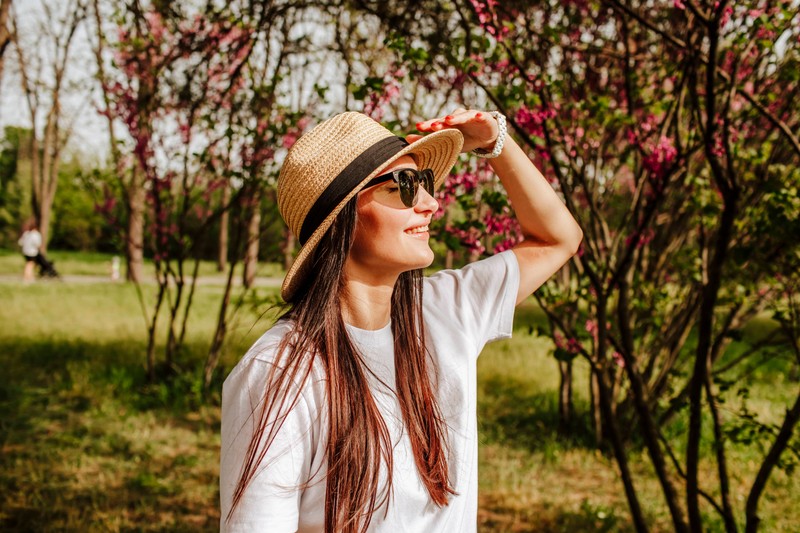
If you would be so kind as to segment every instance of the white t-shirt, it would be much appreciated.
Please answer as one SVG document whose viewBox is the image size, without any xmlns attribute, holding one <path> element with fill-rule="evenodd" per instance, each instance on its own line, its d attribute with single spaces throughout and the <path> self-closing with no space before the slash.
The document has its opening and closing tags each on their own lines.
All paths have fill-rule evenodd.
<svg viewBox="0 0 800 533">
<path fill-rule="evenodd" d="M 42 242 L 42 238 L 41 234 L 38 230 L 32 229 L 34 230 L 28 230 L 24 232 L 17 243 L 21 246 L 23 255 L 27 257 L 34 257 L 38 255 Z"/>
<path fill-rule="evenodd" d="M 367 331 L 348 326 L 348 333 L 374 375 L 367 371 L 369 385 L 392 437 L 394 465 L 391 496 L 387 508 L 381 508 L 371 517 L 370 532 L 476 532 L 478 476 L 476 401 L 476 360 L 486 342 L 510 337 L 520 271 L 513 252 L 508 251 L 457 270 L 444 270 L 424 280 L 423 311 L 427 347 L 436 365 L 436 390 L 439 406 L 448 426 L 448 464 L 451 485 L 457 492 L 443 508 L 435 506 L 419 477 L 395 392 L 394 353 L 391 324 L 379 330 Z M 253 431 L 258 419 L 266 381 L 275 358 L 277 345 L 292 328 L 290 321 L 280 321 L 256 342 L 225 380 L 222 399 L 222 436 L 220 486 L 222 531 L 322 532 L 324 517 L 327 426 L 325 378 L 321 366 L 317 364 L 303 386 L 297 404 L 291 409 L 230 520 L 226 520 Z M 297 389 L 286 391 L 292 398 Z"/>
</svg>

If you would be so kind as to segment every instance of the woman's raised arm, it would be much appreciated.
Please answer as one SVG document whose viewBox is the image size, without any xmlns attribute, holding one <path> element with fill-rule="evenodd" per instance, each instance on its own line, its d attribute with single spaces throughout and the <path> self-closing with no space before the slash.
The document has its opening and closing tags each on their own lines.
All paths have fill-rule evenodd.
<svg viewBox="0 0 800 533">
<path fill-rule="evenodd" d="M 565 264 L 577 251 L 583 237 L 582 230 L 567 208 L 541 173 L 512 138 L 507 135 L 501 154 L 489 161 L 505 188 L 523 233 L 524 240 L 513 248 L 520 267 L 520 283 L 517 299 L 518 304 L 530 295 Z M 493 116 L 485 112 L 460 109 L 448 116 L 419 123 L 417 127 L 419 131 L 428 132 L 449 128 L 459 129 L 465 137 L 464 152 L 479 148 L 491 151 L 495 144 L 499 131 L 497 122 Z"/>
</svg>

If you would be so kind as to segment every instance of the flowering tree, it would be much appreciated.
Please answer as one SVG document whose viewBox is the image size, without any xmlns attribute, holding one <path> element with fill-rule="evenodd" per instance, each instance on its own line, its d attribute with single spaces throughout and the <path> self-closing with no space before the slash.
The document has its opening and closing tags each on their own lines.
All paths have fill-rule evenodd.
<svg viewBox="0 0 800 533">
<path fill-rule="evenodd" d="M 416 122 L 445 114 L 475 98 L 474 88 L 464 84 L 467 78 L 461 71 L 444 65 L 441 69 L 429 70 L 429 55 L 424 47 L 415 45 L 405 33 L 389 24 L 382 27 L 381 21 L 386 15 L 386 7 L 357 2 L 358 8 L 374 16 L 368 17 L 346 10 L 337 17 L 337 38 L 333 43 L 336 53 L 345 61 L 345 85 L 352 90 L 346 96 L 346 107 L 350 107 L 350 99 L 363 103 L 361 110 L 376 120 L 384 122 L 399 135 L 409 134 Z M 496 253 L 509 248 L 520 239 L 518 225 L 497 179 L 484 161 L 465 160 L 459 163 L 438 194 L 439 208 L 433 219 L 432 230 L 446 246 L 445 266 L 451 268 L 458 257 L 461 262 L 473 261 L 485 253 Z"/>
<path fill-rule="evenodd" d="M 796 257 L 798 242 L 782 229 L 796 230 L 800 213 L 791 193 L 796 190 L 800 146 L 795 135 L 800 117 L 791 103 L 797 99 L 798 7 L 791 4 L 736 3 L 582 1 L 507 3 L 474 0 L 445 6 L 431 1 L 412 11 L 391 3 L 385 21 L 408 38 L 406 49 L 423 48 L 427 59 L 423 70 L 433 74 L 457 70 L 450 79 L 475 84 L 507 116 L 514 131 L 582 224 L 585 244 L 570 266 L 535 295 L 550 319 L 558 359 L 568 387 L 572 358 L 583 357 L 590 363 L 595 426 L 598 437 L 609 444 L 617 461 L 637 531 L 647 530 L 628 463 L 626 427 L 635 427 L 651 459 L 676 531 L 701 530 L 700 501 L 717 511 L 727 531 L 737 531 L 737 518 L 732 504 L 726 446 L 744 419 L 721 412 L 719 405 L 741 365 L 756 363 L 767 341 L 792 347 L 792 335 L 773 337 L 747 349 L 748 357 L 731 358 L 733 340 L 751 318 L 776 306 L 784 308 L 789 292 L 772 288 L 790 277 L 786 259 Z M 767 476 L 786 447 L 797 420 L 796 407 L 790 407 L 749 495 L 744 518 L 748 531 L 758 523 L 757 504 Z M 718 484 L 713 497 L 698 481 L 702 420 L 711 425 Z M 684 461 L 677 458 L 669 424 L 682 409 L 689 409 Z M 467 231 L 458 235 L 463 242 L 476 242 Z M 677 479 L 688 496 L 682 505 Z"/>
<path fill-rule="evenodd" d="M 152 313 L 147 317 L 149 336 L 147 361 L 149 378 L 155 379 L 156 328 L 163 308 L 168 316 L 165 368 L 174 369 L 174 356 L 182 345 L 197 278 L 199 253 L 210 228 L 224 218 L 226 258 L 232 256 L 218 322 L 204 370 L 205 385 L 210 385 L 230 318 L 234 268 L 241 257 L 245 262 L 243 285 L 248 288 L 254 280 L 260 234 L 262 201 L 270 201 L 277 169 L 274 158 L 288 147 L 304 126 L 303 116 L 315 107 L 306 87 L 300 87 L 293 72 L 298 54 L 307 50 L 308 41 L 300 35 L 303 11 L 291 9 L 291 3 L 236 3 L 182 11 L 133 2 L 120 11 L 116 39 L 110 42 L 114 52 L 113 63 L 104 74 L 104 111 L 112 124 L 121 124 L 127 142 L 125 150 L 115 154 L 120 174 L 127 177 L 121 188 L 129 205 L 128 216 L 145 215 L 147 240 L 133 246 L 152 252 L 159 287 Z M 186 270 L 186 260 L 195 259 L 192 272 Z M 294 102 L 290 98 L 294 90 L 304 95 Z M 98 46 L 98 64 L 105 64 Z M 137 232 L 129 229 L 129 243 Z M 228 254 L 228 233 L 233 241 Z"/>
</svg>

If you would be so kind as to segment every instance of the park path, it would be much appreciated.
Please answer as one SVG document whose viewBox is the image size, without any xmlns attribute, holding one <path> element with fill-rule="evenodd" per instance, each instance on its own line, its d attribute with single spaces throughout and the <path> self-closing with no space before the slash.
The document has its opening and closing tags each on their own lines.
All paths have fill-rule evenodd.
<svg viewBox="0 0 800 533">
<path fill-rule="evenodd" d="M 75 284 L 124 283 L 124 280 L 113 280 L 108 276 L 86 275 L 71 275 L 67 274 L 61 276 L 60 280 L 56 280 L 43 278 L 39 278 L 35 283 L 64 283 Z M 197 285 L 210 286 L 224 286 L 226 282 L 226 278 L 223 274 L 219 276 L 202 276 L 198 278 Z M 280 287 L 283 280 L 277 277 L 256 277 L 254 286 L 259 287 Z M 22 276 L 15 274 L 0 274 L 0 284 L 23 284 Z M 144 281 L 145 284 L 156 284 L 155 279 L 149 279 Z M 241 279 L 234 279 L 234 286 L 241 286 Z M 187 283 L 189 282 L 191 278 L 187 278 Z"/>
</svg>

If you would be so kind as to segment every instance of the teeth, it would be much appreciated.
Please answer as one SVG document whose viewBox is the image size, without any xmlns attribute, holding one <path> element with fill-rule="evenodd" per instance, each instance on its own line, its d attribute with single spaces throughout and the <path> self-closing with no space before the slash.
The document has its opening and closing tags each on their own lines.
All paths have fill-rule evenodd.
<svg viewBox="0 0 800 533">
<path fill-rule="evenodd" d="M 406 233 L 413 234 L 427 232 L 429 228 L 428 225 L 424 225 L 426 226 L 422 226 L 411 229 L 406 231 Z"/>
</svg>

